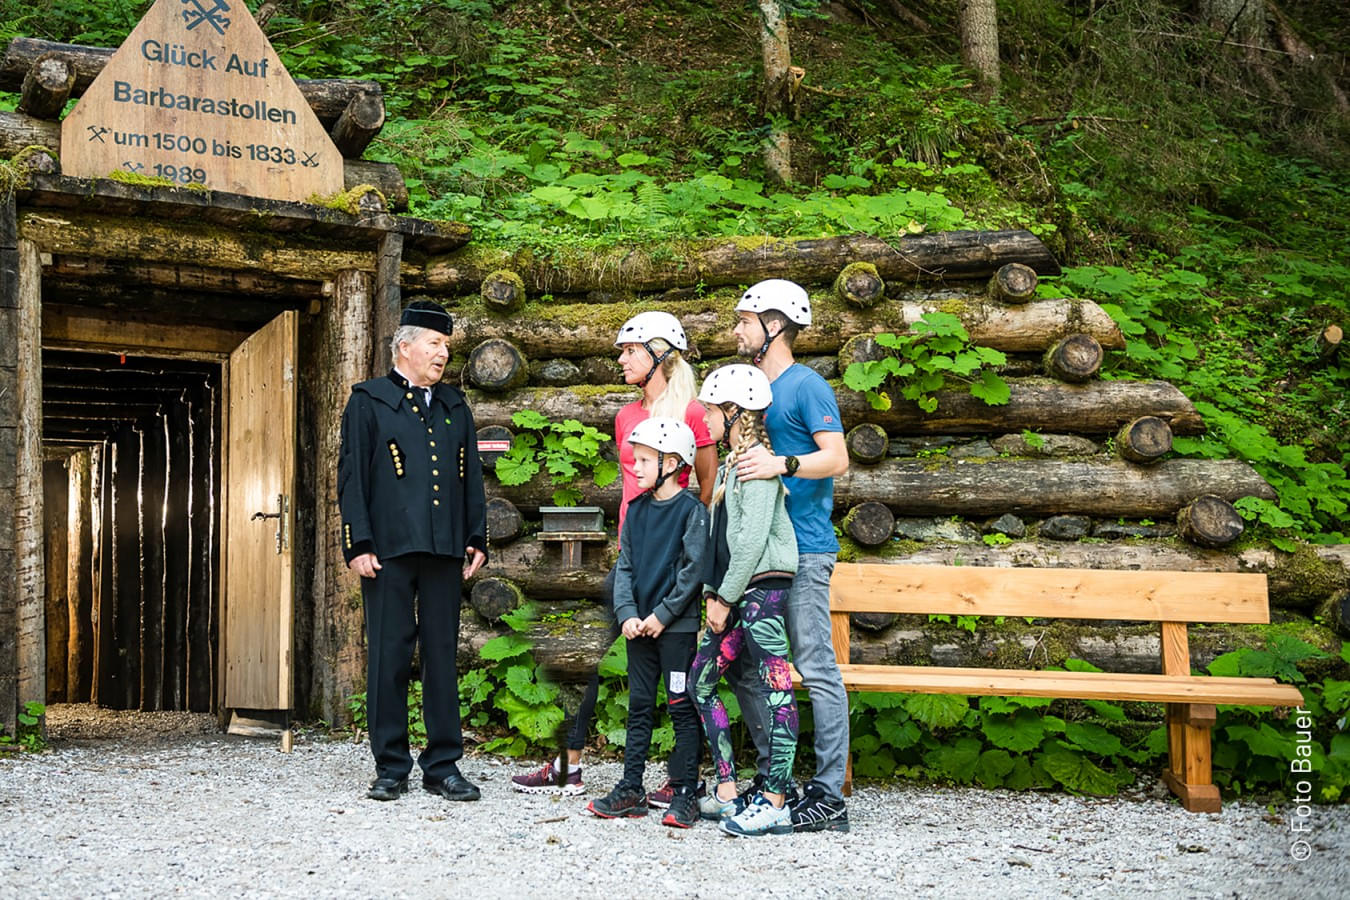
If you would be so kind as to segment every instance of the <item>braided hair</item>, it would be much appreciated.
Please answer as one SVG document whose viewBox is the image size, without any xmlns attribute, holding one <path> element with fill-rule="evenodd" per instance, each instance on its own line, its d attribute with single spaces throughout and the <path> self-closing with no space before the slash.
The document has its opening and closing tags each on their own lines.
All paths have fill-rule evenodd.
<svg viewBox="0 0 1350 900">
<path fill-rule="evenodd" d="M 756 444 L 762 444 L 768 453 L 773 454 L 772 444 L 763 423 L 763 410 L 754 410 L 742 409 L 731 403 L 720 405 L 724 415 L 737 415 L 731 409 L 739 412 L 738 422 L 740 427 L 738 439 L 735 446 L 731 448 L 726 460 L 728 475 L 734 470 L 737 460 Z M 727 482 L 725 478 L 712 497 L 711 504 L 716 505 L 724 497 Z"/>
</svg>

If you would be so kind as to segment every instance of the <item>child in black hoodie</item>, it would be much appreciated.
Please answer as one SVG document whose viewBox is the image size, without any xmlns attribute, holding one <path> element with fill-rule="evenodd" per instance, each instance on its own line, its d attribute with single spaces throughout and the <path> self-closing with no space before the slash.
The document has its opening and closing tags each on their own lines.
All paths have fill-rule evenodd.
<svg viewBox="0 0 1350 900">
<path fill-rule="evenodd" d="M 675 791 L 662 823 L 688 829 L 700 816 L 694 796 L 701 736 L 698 714 L 688 694 L 687 676 L 694 656 L 700 620 L 699 593 L 708 533 L 708 513 L 696 496 L 680 487 L 676 476 L 684 466 L 693 464 L 696 447 L 693 432 L 683 421 L 655 416 L 640 423 L 630 433 L 639 485 L 648 490 L 630 502 L 620 538 L 620 556 L 615 570 L 614 613 L 627 641 L 629 700 L 623 779 L 607 796 L 590 802 L 588 810 L 603 818 L 646 816 L 648 802 L 642 782 L 652 733 L 658 678 L 663 678 L 677 743 L 668 761 L 669 780 Z"/>
</svg>

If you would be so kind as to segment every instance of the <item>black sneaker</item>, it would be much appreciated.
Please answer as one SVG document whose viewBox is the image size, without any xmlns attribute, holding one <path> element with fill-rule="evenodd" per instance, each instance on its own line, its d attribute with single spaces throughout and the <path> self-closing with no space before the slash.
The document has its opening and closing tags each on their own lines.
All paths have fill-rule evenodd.
<svg viewBox="0 0 1350 900">
<path fill-rule="evenodd" d="M 826 797 L 823 788 L 814 783 L 807 783 L 800 799 L 791 804 L 791 816 L 794 832 L 836 831 L 848 832 L 850 827 L 846 809 L 842 800 L 831 800 Z"/>
<path fill-rule="evenodd" d="M 605 797 L 591 801 L 587 808 L 592 814 L 603 818 L 642 817 L 647 815 L 648 810 L 645 792 L 640 788 L 636 788 L 620 783 Z"/>
<path fill-rule="evenodd" d="M 684 828 L 691 828 L 696 824 L 700 816 L 697 800 L 695 793 L 685 788 L 676 790 L 672 797 L 666 812 L 662 819 L 662 824 L 673 827 Z"/>
</svg>

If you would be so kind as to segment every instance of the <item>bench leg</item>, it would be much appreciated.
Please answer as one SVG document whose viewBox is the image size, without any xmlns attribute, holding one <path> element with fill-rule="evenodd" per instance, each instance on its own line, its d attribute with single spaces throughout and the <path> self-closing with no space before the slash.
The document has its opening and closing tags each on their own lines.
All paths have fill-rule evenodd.
<svg viewBox="0 0 1350 900">
<path fill-rule="evenodd" d="M 1169 746 L 1169 764 L 1163 779 L 1171 791 L 1179 797 L 1187 810 L 1193 812 L 1219 812 L 1221 807 L 1219 790 L 1212 782 L 1211 755 L 1211 730 L 1216 720 L 1216 710 L 1214 704 L 1167 704 L 1167 722 Z"/>
</svg>

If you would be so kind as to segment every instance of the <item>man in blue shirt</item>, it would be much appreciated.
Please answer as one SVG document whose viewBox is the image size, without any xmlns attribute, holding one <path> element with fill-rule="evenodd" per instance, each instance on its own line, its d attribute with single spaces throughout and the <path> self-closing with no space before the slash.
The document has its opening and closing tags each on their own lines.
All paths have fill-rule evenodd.
<svg viewBox="0 0 1350 900">
<path fill-rule="evenodd" d="M 793 806 L 793 823 L 795 831 L 849 830 L 849 824 L 842 794 L 849 744 L 848 700 L 832 646 L 829 607 L 829 583 L 839 549 L 832 523 L 834 476 L 847 472 L 848 458 L 840 414 L 833 390 L 817 372 L 795 362 L 792 346 L 798 332 L 811 323 L 810 301 L 805 290 L 791 281 L 772 279 L 757 283 L 745 292 L 736 308 L 737 320 L 734 330 L 739 354 L 750 357 L 770 380 L 773 399 L 764 419 L 774 450 L 774 455 L 757 446 L 743 456 L 737 468 L 740 479 L 782 477 L 788 490 L 787 509 L 796 533 L 800 561 L 788 602 L 787 623 L 793 658 L 812 703 L 817 772 Z M 765 733 L 759 723 L 746 719 L 757 745 Z"/>
</svg>

